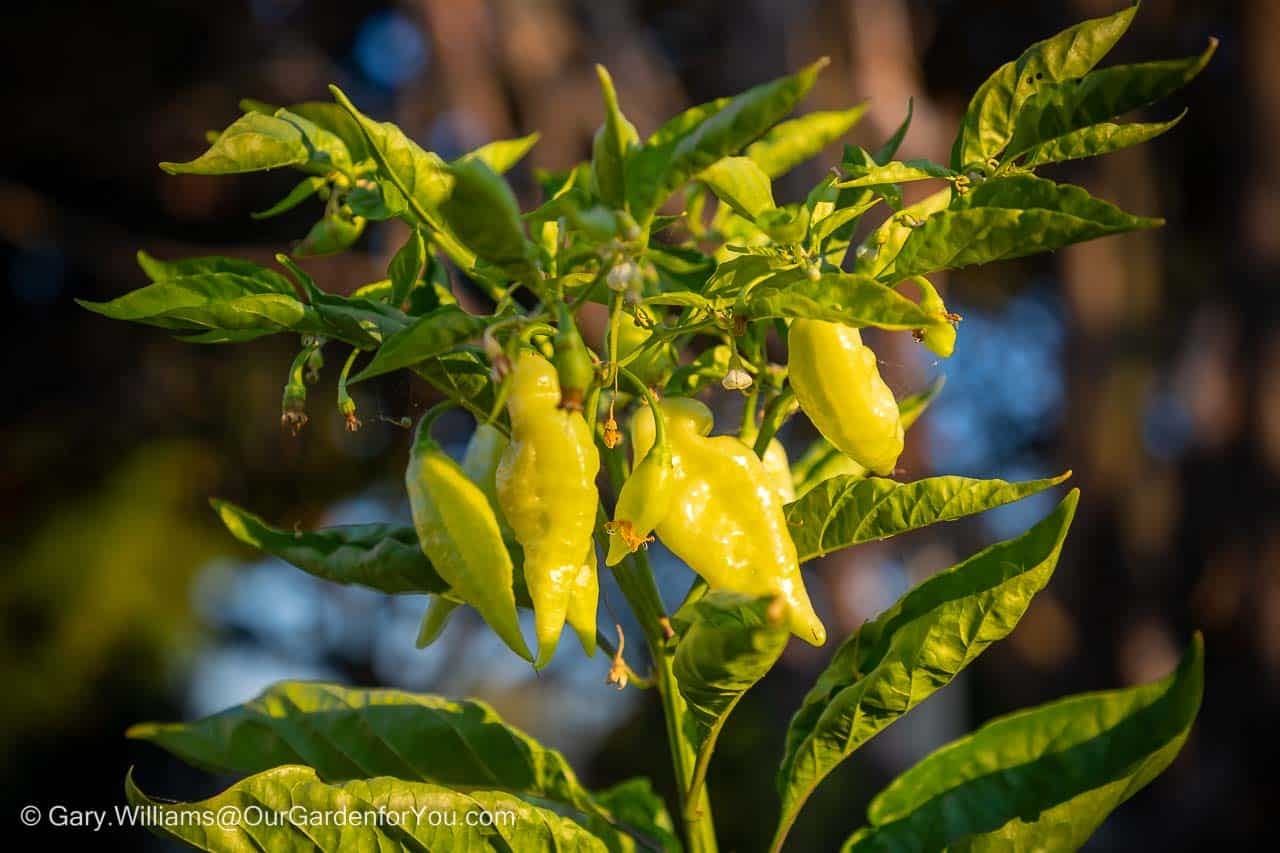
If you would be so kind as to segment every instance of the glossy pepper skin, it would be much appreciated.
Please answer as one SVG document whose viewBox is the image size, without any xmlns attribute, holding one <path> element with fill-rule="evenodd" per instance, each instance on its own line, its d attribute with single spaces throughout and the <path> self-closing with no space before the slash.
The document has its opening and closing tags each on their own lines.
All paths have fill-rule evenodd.
<svg viewBox="0 0 1280 853">
<path fill-rule="evenodd" d="M 502 537 L 495 513 L 483 492 L 430 436 L 424 419 L 416 432 L 405 479 L 414 523 L 422 550 L 456 596 L 476 608 L 488 624 L 516 653 L 527 659 L 533 659 L 520 632 L 513 589 L 513 565 Z"/>
<path fill-rule="evenodd" d="M 665 415 L 676 485 L 667 515 L 656 525 L 657 536 L 712 587 L 754 596 L 779 595 L 788 603 L 788 630 L 812 645 L 823 645 L 827 632 L 811 606 L 799 569 L 797 553 L 787 527 L 782 504 L 770 475 L 754 452 L 735 436 L 707 437 L 713 425 L 711 411 L 699 401 L 672 397 L 661 404 Z M 633 447 L 638 459 L 644 459 L 655 441 L 653 414 L 646 408 L 638 411 L 632 422 Z"/>
<path fill-rule="evenodd" d="M 496 475 L 497 494 L 504 515 L 524 551 L 524 576 L 534 608 L 538 648 L 536 667 L 545 666 L 553 655 L 566 619 L 572 591 L 586 587 L 578 582 L 592 538 L 598 498 L 595 480 L 599 467 L 599 455 L 582 414 L 560 408 L 561 393 L 555 368 L 542 356 L 528 352 L 521 355 L 512 371 L 508 408 L 512 426 L 512 440 L 502 456 Z"/>
<path fill-rule="evenodd" d="M 613 519 L 609 526 L 610 538 L 606 564 L 611 567 L 649 542 L 650 534 L 668 514 L 677 486 L 670 445 L 653 448 L 637 463 L 620 490 Z"/>
<path fill-rule="evenodd" d="M 790 382 L 802 409 L 822 434 L 840 451 L 876 474 L 887 476 L 892 473 L 904 446 L 904 432 L 895 398 L 879 374 L 875 353 L 863 344 L 857 328 L 822 321 L 798 319 L 792 322 L 788 336 Z"/>
<path fill-rule="evenodd" d="M 566 614 L 566 621 L 575 632 L 587 656 L 593 656 L 596 648 L 597 612 L 599 597 L 598 565 L 594 542 L 590 546 L 574 580 L 570 594 Z"/>
<path fill-rule="evenodd" d="M 778 439 L 774 438 L 769 442 L 762 462 L 774 486 L 780 500 L 785 504 L 796 500 L 796 494 L 789 459 L 784 446 Z"/>
</svg>

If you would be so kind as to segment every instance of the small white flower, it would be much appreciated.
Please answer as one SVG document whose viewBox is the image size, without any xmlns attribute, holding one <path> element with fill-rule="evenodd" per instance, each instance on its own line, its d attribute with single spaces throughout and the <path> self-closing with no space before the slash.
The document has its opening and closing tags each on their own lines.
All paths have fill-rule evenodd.
<svg viewBox="0 0 1280 853">
<path fill-rule="evenodd" d="M 613 266 L 607 274 L 606 282 L 609 289 L 615 292 L 625 292 L 639 276 L 639 271 L 635 263 L 628 261 L 624 261 Z"/>
<path fill-rule="evenodd" d="M 751 387 L 753 383 L 753 378 L 744 368 L 735 366 L 729 369 L 723 378 L 721 383 L 724 388 L 728 390 L 745 390 Z"/>
</svg>

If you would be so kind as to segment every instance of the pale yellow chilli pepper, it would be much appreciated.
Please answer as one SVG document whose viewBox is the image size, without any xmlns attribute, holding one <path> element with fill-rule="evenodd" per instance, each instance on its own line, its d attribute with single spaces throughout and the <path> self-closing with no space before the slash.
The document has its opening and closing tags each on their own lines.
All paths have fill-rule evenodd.
<svg viewBox="0 0 1280 853">
<path fill-rule="evenodd" d="M 528 351 L 519 357 L 512 373 L 508 407 L 512 428 L 511 442 L 503 454 L 496 475 L 496 487 L 502 510 L 524 552 L 524 575 L 534 609 L 538 651 L 535 667 L 544 667 L 554 654 L 592 537 L 598 500 L 595 478 L 599 468 L 599 456 L 582 413 L 560 408 L 561 393 L 555 368 L 544 357 Z"/>
<path fill-rule="evenodd" d="M 785 504 L 795 500 L 796 496 L 789 459 L 784 446 L 778 439 L 774 438 L 769 442 L 762 461 L 780 499 Z"/>
<path fill-rule="evenodd" d="M 796 549 L 789 533 L 783 507 L 774 482 L 754 451 L 734 436 L 707 437 L 713 425 L 709 408 L 689 398 L 672 398 L 662 402 L 676 483 L 669 510 L 655 528 L 660 540 L 714 588 L 755 596 L 780 595 L 788 605 L 788 630 L 812 645 L 823 645 L 827 632 L 813 609 L 801 577 Z M 655 426 L 652 412 L 643 407 L 632 419 L 633 446 L 638 465 L 654 444 Z"/>
<path fill-rule="evenodd" d="M 792 322 L 788 336 L 790 382 L 802 409 L 822 434 L 840 451 L 875 473 L 884 476 L 891 475 L 904 446 L 904 432 L 895 398 L 879 374 L 875 352 L 863 344 L 857 329 L 839 324 L 798 318 Z"/>
<path fill-rule="evenodd" d="M 585 652 L 589 657 L 594 655 L 596 649 L 597 615 L 599 596 L 598 566 L 594 542 L 589 546 L 586 556 L 580 567 L 570 592 L 566 620 L 574 630 Z"/>
</svg>

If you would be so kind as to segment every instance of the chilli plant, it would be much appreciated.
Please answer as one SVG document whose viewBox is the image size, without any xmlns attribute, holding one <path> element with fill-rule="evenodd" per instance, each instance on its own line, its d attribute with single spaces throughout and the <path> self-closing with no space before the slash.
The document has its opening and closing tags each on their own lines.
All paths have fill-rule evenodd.
<svg viewBox="0 0 1280 853">
<path fill-rule="evenodd" d="M 1040 166 L 1117 151 L 1160 135 L 1178 122 L 1115 123 L 1191 81 L 1213 54 L 1092 70 L 1129 27 L 1135 6 L 1048 37 L 995 71 L 969 102 L 947 164 L 895 159 L 912 114 L 876 152 L 853 146 L 801 201 L 779 203 L 771 183 L 848 132 L 864 107 L 788 117 L 826 64 L 685 111 L 643 138 L 625 117 L 607 71 L 598 69 L 605 113 L 588 160 L 563 173 L 535 173 L 543 202 L 523 212 L 504 176 L 537 141 L 536 135 L 491 143 L 451 162 L 423 149 L 396 126 L 367 117 L 335 86 L 333 100 L 278 108 L 255 101 L 193 161 L 161 164 L 168 173 L 211 175 L 295 168 L 302 181 L 264 217 L 319 198 L 324 215 L 275 269 L 228 257 L 138 261 L 152 283 L 89 310 L 170 330 L 195 343 L 240 343 L 278 332 L 301 337 L 284 389 L 283 424 L 297 431 L 324 347 L 346 348 L 336 402 L 350 429 L 360 427 L 351 385 L 408 369 L 443 397 L 416 425 L 405 476 L 414 525 L 369 524 L 308 531 L 282 530 L 223 500 L 212 505 L 234 537 L 332 582 L 431 596 L 418 642 L 429 644 L 456 607 L 472 606 L 512 652 L 539 669 L 551 660 L 566 622 L 617 688 L 652 690 L 663 708 L 678 798 L 674 819 L 645 778 L 601 791 L 585 788 L 566 761 L 479 702 L 317 683 L 282 682 L 249 702 L 197 722 L 137 725 L 129 734 L 238 782 L 205 802 L 157 802 L 127 780 L 129 801 L 149 807 L 154 831 L 206 850 L 716 850 L 706 778 L 719 735 L 739 699 L 775 665 L 790 637 L 823 646 L 828 633 L 808 597 L 800 566 L 837 550 L 981 512 L 1059 486 L 1070 474 L 1020 483 L 945 475 L 903 482 L 894 477 L 905 434 L 941 387 L 894 399 L 859 329 L 905 332 L 941 359 L 951 355 L 959 323 L 929 278 L 950 269 L 1014 258 L 1160 224 L 1035 173 Z M 929 755 L 877 794 L 845 850 L 1077 849 L 1113 810 L 1168 766 L 1187 737 L 1202 698 L 1202 647 L 1197 636 L 1174 673 L 1154 684 L 1076 696 L 1000 718 Z M 951 680 L 992 642 L 1007 636 L 1052 575 L 1078 502 L 1074 489 L 1037 525 L 926 580 L 840 643 L 791 720 L 776 775 L 780 816 L 768 850 L 780 850 L 804 802 L 841 761 Z M 323 289 L 293 259 L 350 249 L 369 223 L 395 219 L 409 227 L 381 282 Z M 649 657 L 628 664 L 620 632 L 597 630 L 598 571 L 610 569 L 642 630 Z M 676 608 L 660 597 L 645 548 L 656 538 L 697 575 Z M 425 808 L 457 814 L 508 813 L 514 820 L 316 821 L 315 814 Z M 434 418 L 450 406 L 468 410 L 478 424 L 462 461 L 452 460 L 431 437 Z M 775 434 L 801 412 L 821 436 L 791 465 Z M 745 398 L 742 422 L 718 431 L 704 397 L 720 386 Z M 252 803 L 278 816 L 265 822 L 205 821 L 198 816 Z M 586 310 L 608 319 L 599 349 L 585 345 L 577 323 Z M 937 190 L 905 206 L 902 184 L 928 181 Z M 464 311 L 454 293 L 464 286 L 490 313 Z M 533 641 L 522 632 L 518 610 L 532 609 Z"/>
</svg>

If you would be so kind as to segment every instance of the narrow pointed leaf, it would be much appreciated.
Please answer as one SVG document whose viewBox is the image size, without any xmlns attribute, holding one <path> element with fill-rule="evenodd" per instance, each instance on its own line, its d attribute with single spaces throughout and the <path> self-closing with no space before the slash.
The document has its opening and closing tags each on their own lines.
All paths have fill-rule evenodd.
<svg viewBox="0 0 1280 853">
<path fill-rule="evenodd" d="M 758 140 L 747 147 L 743 153 L 759 166 L 770 179 L 779 178 L 803 163 L 819 155 L 826 147 L 849 131 L 863 116 L 868 106 L 864 103 L 846 110 L 834 111 L 815 111 L 778 124 Z"/>
<path fill-rule="evenodd" d="M 957 476 L 941 476 L 904 483 L 882 478 L 847 475 L 825 480 L 785 507 L 788 525 L 802 562 L 862 543 L 884 539 L 941 522 L 952 521 L 1023 499 L 1065 482 L 1070 471 L 1056 477 L 1015 483 L 997 479 L 984 480 Z"/>
<path fill-rule="evenodd" d="M 522 851 L 554 853 L 605 853 L 605 844 L 574 821 L 500 791 L 457 792 L 438 785 L 386 777 L 353 780 L 344 784 L 327 784 L 308 766 L 282 766 L 245 778 L 210 799 L 190 803 L 157 801 L 141 791 L 130 774 L 125 783 L 128 802 L 157 817 L 146 825 L 156 835 L 214 853 L 274 850 L 301 850 L 332 853 L 354 850 L 403 851 Z"/>
<path fill-rule="evenodd" d="M 1107 121 L 1160 100 L 1185 85 L 1205 67 L 1216 49 L 1217 41 L 1212 39 L 1207 49 L 1200 55 L 1176 60 L 1114 66 L 1090 73 L 1079 79 L 1061 81 L 1041 88 L 1024 103 L 1016 119 L 1015 131 L 1001 159 L 1013 159 L 1036 146 L 1097 123 Z"/>
<path fill-rule="evenodd" d="M 540 139 L 540 134 L 535 132 L 523 137 L 492 141 L 462 156 L 462 160 L 478 159 L 497 174 L 504 174 L 509 171 L 522 160 Z"/>
<path fill-rule="evenodd" d="M 947 208 L 952 199 L 952 187 L 946 187 L 892 215 L 866 237 L 855 253 L 854 272 L 871 276 L 879 276 L 892 267 L 902 248 L 917 228 L 932 215 Z"/>
<path fill-rule="evenodd" d="M 1111 812 L 1167 768 L 1184 744 L 1199 709 L 1203 691 L 1203 643 L 1197 633 L 1176 671 L 1160 681 L 1132 688 L 1078 695 L 1002 717 L 929 755 L 899 777 L 873 800 L 868 811 L 871 825 L 855 834 L 845 845 L 844 851 L 920 851 L 959 847 L 969 851 L 1078 850 Z"/>
<path fill-rule="evenodd" d="M 1068 161 L 1107 154 L 1144 143 L 1161 135 L 1179 123 L 1185 115 L 1186 111 L 1168 122 L 1118 124 L 1106 122 L 1095 124 L 1056 137 L 1034 146 L 1023 153 L 1021 163 L 1025 168 L 1032 168 L 1051 163 Z"/>
<path fill-rule="evenodd" d="M 776 274 L 754 286 L 740 301 L 735 313 L 754 319 L 773 317 L 807 318 L 863 327 L 872 326 L 892 330 L 915 330 L 949 322 L 941 314 L 929 312 L 912 300 L 870 277 L 848 273 L 824 273 L 815 282 L 797 270 Z"/>
<path fill-rule="evenodd" d="M 866 742 L 947 683 L 991 643 L 1006 636 L 1015 627 L 1034 595 L 1047 583 L 1055 567 L 1079 497 L 1074 489 L 1049 516 L 1019 537 L 991 547 L 920 584 L 840 646 L 791 722 L 777 781 L 783 803 L 779 832 L 783 835 L 812 791 L 836 766 Z"/>
<path fill-rule="evenodd" d="M 99 303 L 77 300 L 83 307 L 113 319 L 124 320 L 177 329 L 220 328 L 219 322 L 231 323 L 225 328 L 287 328 L 303 321 L 307 314 L 305 307 L 291 294 L 277 291 L 278 282 L 274 278 L 230 272 L 210 272 L 193 274 L 158 281 L 130 292 L 108 302 Z M 251 321 L 239 325 L 233 319 L 242 313 L 247 317 L 256 313 L 276 320 L 263 320 L 260 326 Z"/>
<path fill-rule="evenodd" d="M 399 369 L 409 367 L 443 353 L 456 345 L 479 335 L 486 324 L 486 317 L 468 314 L 456 306 L 444 306 L 439 309 L 417 318 L 408 326 L 384 341 L 372 360 L 362 371 L 350 380 L 352 384 Z"/>
<path fill-rule="evenodd" d="M 316 194 L 328 181 L 322 176 L 311 176 L 304 179 L 298 184 L 283 198 L 278 202 L 265 210 L 251 213 L 251 218 L 260 220 L 274 217 L 292 210 L 302 203 Z"/>
<path fill-rule="evenodd" d="M 237 539 L 266 553 L 281 558 L 313 576 L 344 585 L 355 584 L 391 594 L 408 593 L 442 593 L 448 591 L 448 584 L 440 578 L 422 552 L 413 527 L 384 524 L 366 524 L 334 527 L 312 531 L 288 531 L 270 526 L 257 516 L 226 501 L 214 499 L 211 504 L 225 526 Z"/>
<path fill-rule="evenodd" d="M 850 170 L 852 174 L 832 185 L 838 189 L 868 187 L 883 184 L 912 182 L 931 179 L 947 179 L 956 177 L 957 173 L 947 167 L 925 160 L 912 160 L 904 162 L 894 161 L 881 165 L 877 164 Z"/>
<path fill-rule="evenodd" d="M 596 193 L 604 204 L 613 209 L 622 209 L 626 204 L 626 162 L 631 152 L 639 143 L 638 134 L 635 128 L 625 117 L 620 108 L 611 75 L 603 65 L 597 65 L 596 70 L 602 93 L 605 111 L 604 122 L 593 137 L 591 171 Z"/>
<path fill-rule="evenodd" d="M 525 234 L 515 196 L 506 181 L 479 159 L 463 160 L 448 167 L 453 180 L 452 192 L 440 203 L 440 212 L 451 233 L 478 258 L 513 275 L 529 277 L 537 272 L 533 264 L 534 248 Z"/>
<path fill-rule="evenodd" d="M 600 811 L 560 752 L 543 747 L 525 733 L 506 723 L 490 706 L 474 700 L 454 701 L 435 696 L 392 690 L 363 690 L 312 682 L 280 682 L 250 701 L 198 721 L 171 724 L 145 723 L 131 727 L 127 736 L 156 744 L 191 764 L 222 774 L 250 774 L 284 764 L 305 764 L 329 783 L 382 775 L 463 788 L 490 788 L 557 801 L 589 814 Z"/>
<path fill-rule="evenodd" d="M 919 274 L 1021 257 L 1104 236 L 1159 226 L 1163 220 L 1134 216 L 1071 185 L 1059 184 L 1028 174 L 987 180 L 964 195 L 954 198 L 947 209 L 931 215 L 911 231 L 891 267 L 880 274 L 880 278 L 898 280 Z"/>
<path fill-rule="evenodd" d="M 204 256 L 165 261 L 156 258 L 140 250 L 136 255 L 139 266 L 151 281 L 156 282 L 212 273 L 229 273 L 242 277 L 245 292 L 277 292 L 293 295 L 297 292 L 287 278 L 277 271 L 243 259 L 220 256 Z"/>
<path fill-rule="evenodd" d="M 1135 4 L 1108 16 L 1083 22 L 1031 46 L 1016 59 L 1003 65 L 982 84 L 973 97 L 961 121 L 960 131 L 952 148 L 951 167 L 959 172 L 974 163 L 983 164 L 1001 153 L 1013 135 L 1015 122 L 1022 104 L 1044 85 L 1079 77 L 1087 73 L 1107 54 L 1128 28 L 1138 8 Z"/>
<path fill-rule="evenodd" d="M 393 257 L 388 268 L 388 277 L 391 283 L 389 302 L 395 306 L 401 306 L 413 287 L 417 284 L 427 262 L 427 249 L 420 230 L 413 229 L 406 242 Z"/>
<path fill-rule="evenodd" d="M 628 159 L 626 178 L 628 199 L 632 213 L 642 224 L 647 223 L 668 195 L 698 173 L 723 157 L 734 155 L 761 136 L 796 106 L 812 86 L 819 72 L 828 62 L 821 60 L 796 74 L 758 86 L 723 102 L 715 102 L 715 107 L 686 127 L 681 124 L 666 126 Z"/>
</svg>

